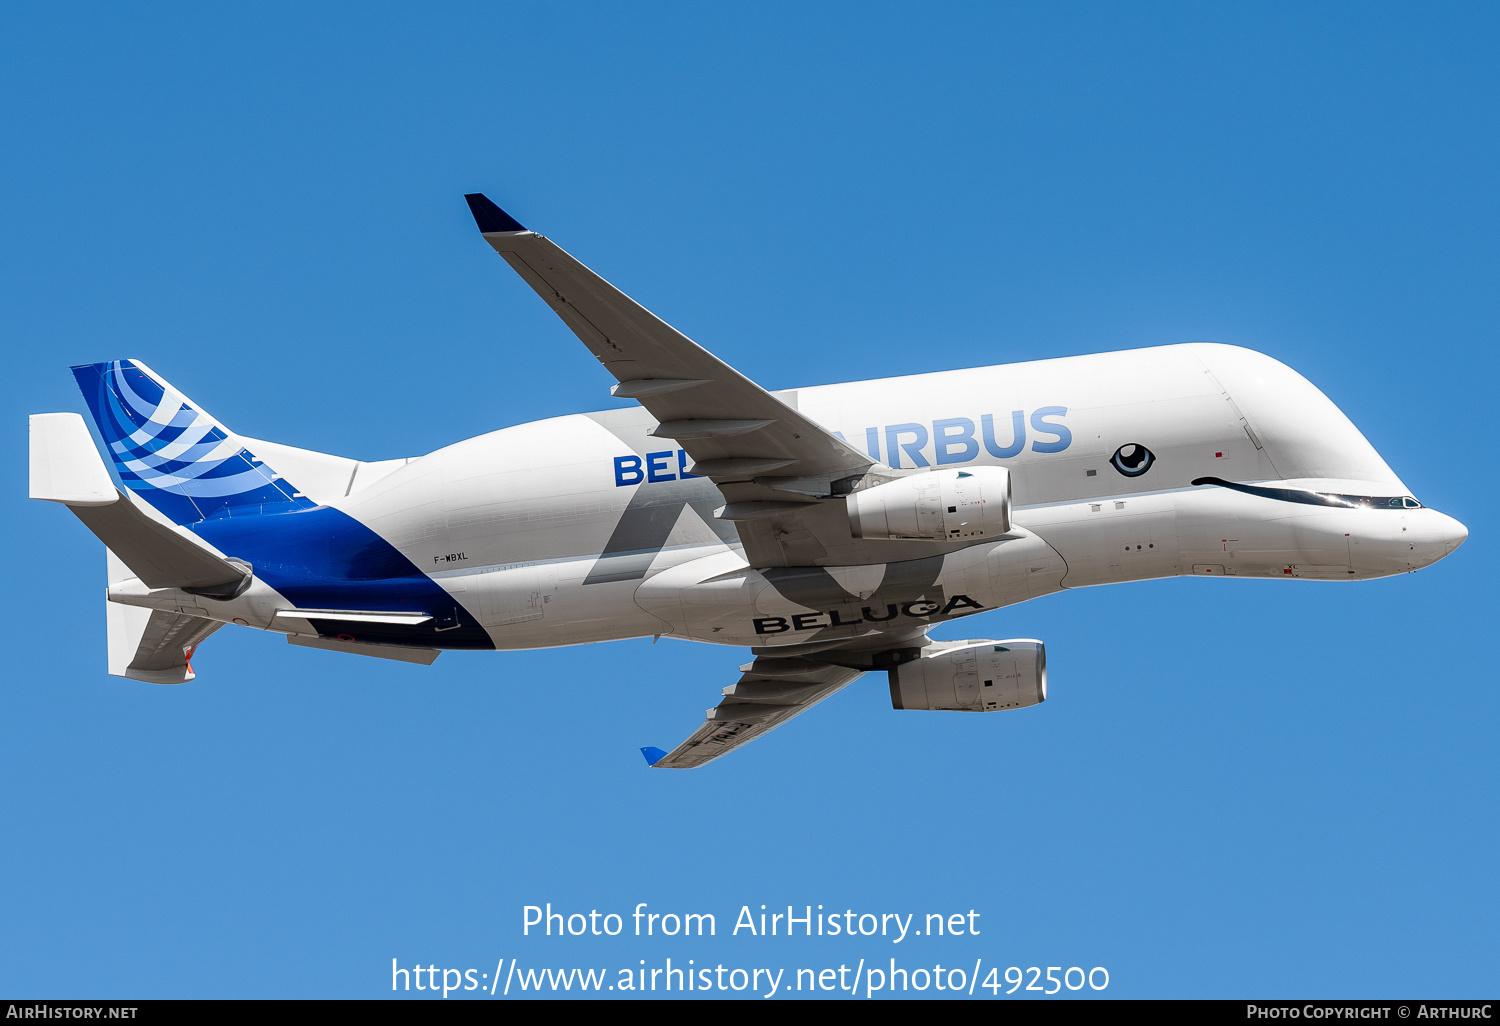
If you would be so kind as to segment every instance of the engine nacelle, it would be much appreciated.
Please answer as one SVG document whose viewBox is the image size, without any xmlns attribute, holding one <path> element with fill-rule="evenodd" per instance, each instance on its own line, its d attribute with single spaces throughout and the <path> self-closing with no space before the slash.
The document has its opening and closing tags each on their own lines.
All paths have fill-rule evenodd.
<svg viewBox="0 0 1500 1026">
<path fill-rule="evenodd" d="M 888 670 L 892 706 L 897 710 L 996 711 L 1033 706 L 1046 700 L 1046 661 L 1043 643 L 1032 638 L 1001 641 L 974 640 L 936 643 L 922 650 L 919 658 Z"/>
<path fill-rule="evenodd" d="M 995 538 L 1010 531 L 1011 485 L 1009 470 L 999 467 L 976 467 L 965 470 L 943 470 L 910 476 L 849 494 L 846 500 L 852 534 L 855 538 L 925 540 L 941 541 Z"/>
</svg>

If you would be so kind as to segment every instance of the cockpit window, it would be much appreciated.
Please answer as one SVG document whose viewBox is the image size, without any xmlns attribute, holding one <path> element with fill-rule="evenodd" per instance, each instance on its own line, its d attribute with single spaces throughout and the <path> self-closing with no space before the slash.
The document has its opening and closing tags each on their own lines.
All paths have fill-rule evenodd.
<svg viewBox="0 0 1500 1026">
<path fill-rule="evenodd" d="M 1349 508 L 1388 509 L 1413 509 L 1422 508 L 1420 503 L 1412 496 L 1379 497 L 1260 486 L 1232 482 L 1216 477 L 1205 477 L 1193 480 L 1192 485 L 1215 485 L 1250 494 L 1268 498 L 1305 504 Z"/>
</svg>

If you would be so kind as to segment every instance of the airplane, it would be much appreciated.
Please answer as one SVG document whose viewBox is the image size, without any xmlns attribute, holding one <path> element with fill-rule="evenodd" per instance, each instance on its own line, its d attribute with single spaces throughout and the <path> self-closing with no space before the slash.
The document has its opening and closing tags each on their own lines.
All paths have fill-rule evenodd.
<svg viewBox="0 0 1500 1026">
<path fill-rule="evenodd" d="M 1419 570 L 1453 552 L 1468 536 L 1462 523 L 1419 502 L 1346 416 L 1318 389 L 1283 363 L 1243 347 L 1192 343 L 768 392 L 677 331 L 478 192 L 465 197 L 482 236 L 614 376 L 612 396 L 631 405 L 502 428 L 414 458 L 366 462 L 237 435 L 137 359 L 73 367 L 109 467 L 79 413 L 32 415 L 30 496 L 66 505 L 107 548 L 108 672 L 157 684 L 190 682 L 194 649 L 226 623 L 280 633 L 293 645 L 430 665 L 443 649 L 516 650 L 660 635 L 750 649 L 751 657 L 698 728 L 672 750 L 640 749 L 654 768 L 696 768 L 785 723 L 870 671 L 886 671 L 894 709 L 993 712 L 1036 706 L 1047 698 L 1046 648 L 1038 639 L 934 641 L 937 625 L 1069 589 L 1174 576 L 1354 581 Z"/>
</svg>

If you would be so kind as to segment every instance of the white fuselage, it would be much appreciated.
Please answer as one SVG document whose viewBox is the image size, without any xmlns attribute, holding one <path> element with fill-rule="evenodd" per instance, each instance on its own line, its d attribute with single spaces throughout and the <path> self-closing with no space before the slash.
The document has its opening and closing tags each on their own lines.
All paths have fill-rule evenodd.
<svg viewBox="0 0 1500 1026">
<path fill-rule="evenodd" d="M 779 397 L 892 468 L 1004 466 L 1012 473 L 1015 528 L 1006 537 L 963 547 L 909 543 L 898 561 L 834 567 L 813 556 L 807 568 L 756 569 L 746 565 L 732 524 L 713 518 L 723 501 L 709 480 L 687 476 L 692 463 L 673 442 L 647 437 L 655 421 L 640 407 L 519 424 L 337 482 L 305 472 L 297 483 L 312 499 L 342 510 L 391 543 L 479 619 L 499 649 L 546 647 L 650 635 L 669 635 L 731 645 L 775 646 L 858 636 L 897 621 L 918 624 L 1003 606 L 1066 588 L 1184 575 L 1360 580 L 1414 570 L 1440 559 L 1463 541 L 1465 530 L 1448 516 L 1413 504 L 1377 509 L 1306 504 L 1191 482 L 1204 478 L 1358 496 L 1405 497 L 1409 491 L 1347 418 L 1318 390 L 1283 364 L 1248 350 L 1213 344 L 1191 344 L 799 389 Z M 215 618 L 286 631 L 274 618 L 280 597 L 261 585 L 208 611 Z M 1127 476 L 1110 458 L 1128 445 L 1146 447 L 1153 460 L 1140 476 Z M 891 589 L 916 574 L 931 591 Z"/>
</svg>

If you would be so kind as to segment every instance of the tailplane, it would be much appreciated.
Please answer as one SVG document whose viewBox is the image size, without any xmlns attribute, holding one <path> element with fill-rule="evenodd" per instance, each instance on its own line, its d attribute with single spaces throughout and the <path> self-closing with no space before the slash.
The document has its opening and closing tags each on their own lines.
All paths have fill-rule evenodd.
<svg viewBox="0 0 1500 1026">
<path fill-rule="evenodd" d="M 71 413 L 36 414 L 31 417 L 31 497 L 66 505 L 108 548 L 111 590 L 108 608 L 109 673 L 163 684 L 192 680 L 192 650 L 226 621 L 251 622 L 224 605 L 261 586 L 264 596 L 303 614 L 301 628 L 317 648 L 322 635 L 342 639 L 335 649 L 430 664 L 437 650 L 414 642 L 409 628 L 436 618 L 465 630 L 441 636 L 450 645 L 491 646 L 489 636 L 447 593 L 390 544 L 339 508 L 341 500 L 399 470 L 408 460 L 368 463 L 236 435 L 139 361 L 124 360 L 73 367 L 107 456 L 102 460 L 82 416 Z M 257 626 L 287 632 L 299 624 L 277 626 L 266 614 Z M 276 467 L 292 475 L 306 493 L 284 478 Z"/>
<path fill-rule="evenodd" d="M 225 598 L 241 593 L 251 582 L 251 568 L 241 561 L 230 559 L 138 498 L 115 488 L 80 416 L 68 412 L 31 416 L 30 465 L 30 497 L 66 505 L 107 547 L 108 579 L 112 586 L 137 577 L 146 588 L 180 588 L 184 600 L 195 603 L 197 595 Z M 108 667 L 111 674 L 154 683 L 175 684 L 194 679 L 189 660 L 197 645 L 224 624 L 216 620 L 177 609 L 158 609 L 126 604 L 107 600 Z"/>
<path fill-rule="evenodd" d="M 248 583 L 249 568 L 240 561 L 231 560 L 185 528 L 169 521 L 165 515 L 136 497 L 139 492 L 122 492 L 114 486 L 83 422 L 76 413 L 35 414 L 30 417 L 30 497 L 66 505 L 146 587 L 196 589 L 208 594 L 226 595 Z"/>
<path fill-rule="evenodd" d="M 190 660 L 194 651 L 201 642 L 225 624 L 219 621 L 178 611 L 146 608 L 107 600 L 106 611 L 108 650 L 108 672 L 113 675 L 156 684 L 176 684 L 194 680 Z M 112 584 L 129 578 L 131 571 L 111 552 L 108 556 L 109 579 Z"/>
</svg>

